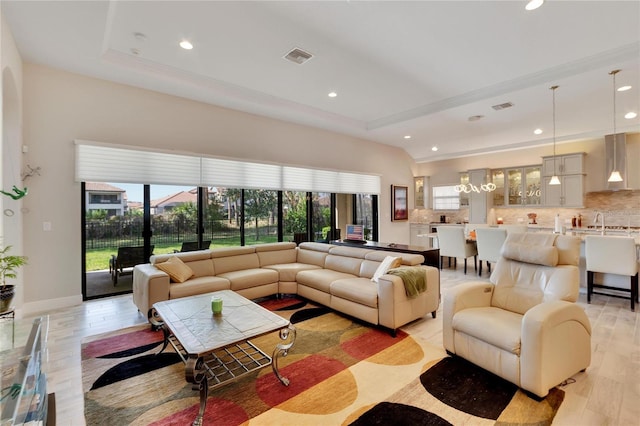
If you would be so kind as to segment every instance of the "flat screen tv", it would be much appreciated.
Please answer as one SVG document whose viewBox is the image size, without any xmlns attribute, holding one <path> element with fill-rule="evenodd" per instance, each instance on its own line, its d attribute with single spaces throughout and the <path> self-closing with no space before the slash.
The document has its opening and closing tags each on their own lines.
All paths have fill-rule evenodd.
<svg viewBox="0 0 640 426">
<path fill-rule="evenodd" d="M 353 242 L 358 242 L 365 243 L 364 234 L 364 225 L 350 224 L 346 224 L 346 241 Z"/>
</svg>

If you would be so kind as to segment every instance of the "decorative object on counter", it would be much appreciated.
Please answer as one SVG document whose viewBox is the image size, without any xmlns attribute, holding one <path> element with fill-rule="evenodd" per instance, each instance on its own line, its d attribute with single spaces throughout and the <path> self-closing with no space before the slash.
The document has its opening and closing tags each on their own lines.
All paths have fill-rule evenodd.
<svg viewBox="0 0 640 426">
<path fill-rule="evenodd" d="M 572 218 L 571 222 L 572 228 L 575 228 L 577 225 L 577 217 L 574 215 Z"/>
<path fill-rule="evenodd" d="M 623 180 L 617 168 L 616 137 L 616 82 L 616 75 L 620 70 L 620 69 L 609 71 L 609 74 L 613 76 L 613 168 L 611 173 L 608 179 L 608 182 L 619 182 L 623 181 Z"/>
<path fill-rule="evenodd" d="M 555 91 L 559 86 L 555 85 L 549 88 L 553 91 L 553 145 L 554 167 L 554 172 L 549 182 L 549 185 L 560 185 L 560 181 L 557 175 L 556 160 L 556 118 L 555 95 Z"/>
<path fill-rule="evenodd" d="M 554 233 L 558 234 L 561 233 L 562 233 L 562 227 L 559 214 L 556 214 L 554 224 Z"/>
<path fill-rule="evenodd" d="M 582 227 L 582 215 L 580 214 L 579 213 L 577 221 L 577 225 L 578 227 Z"/>
<path fill-rule="evenodd" d="M 503 219 L 502 217 L 498 217 L 497 220 L 497 224 L 503 224 Z"/>
<path fill-rule="evenodd" d="M 537 214 L 535 213 L 528 213 L 527 216 L 531 221 L 530 224 L 537 224 L 536 217 L 537 219 Z"/>
</svg>

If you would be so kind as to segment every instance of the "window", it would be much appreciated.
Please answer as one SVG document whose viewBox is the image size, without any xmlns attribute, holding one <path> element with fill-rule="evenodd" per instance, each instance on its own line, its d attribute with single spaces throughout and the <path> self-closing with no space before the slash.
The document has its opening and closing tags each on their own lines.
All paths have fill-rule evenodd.
<svg viewBox="0 0 640 426">
<path fill-rule="evenodd" d="M 432 190 L 432 194 L 433 210 L 459 210 L 460 206 L 460 200 L 459 193 L 455 191 L 455 185 L 451 185 L 447 186 L 434 186 Z"/>
</svg>

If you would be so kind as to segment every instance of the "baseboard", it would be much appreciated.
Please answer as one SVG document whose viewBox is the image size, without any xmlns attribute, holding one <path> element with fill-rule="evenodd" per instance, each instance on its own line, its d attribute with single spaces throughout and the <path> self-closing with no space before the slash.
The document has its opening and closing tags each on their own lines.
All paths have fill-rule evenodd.
<svg viewBox="0 0 640 426">
<path fill-rule="evenodd" d="M 83 302 L 81 293 L 78 295 L 54 299 L 49 299 L 40 301 L 25 303 L 24 304 L 21 309 L 22 313 L 26 316 L 34 314 L 46 312 L 58 309 L 66 308 L 79 305 Z"/>
</svg>

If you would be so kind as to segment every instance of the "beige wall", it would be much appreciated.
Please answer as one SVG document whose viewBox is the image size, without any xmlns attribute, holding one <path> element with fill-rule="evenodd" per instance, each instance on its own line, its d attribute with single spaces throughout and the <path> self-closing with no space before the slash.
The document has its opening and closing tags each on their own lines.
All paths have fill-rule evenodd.
<svg viewBox="0 0 640 426">
<path fill-rule="evenodd" d="M 21 179 L 22 164 L 25 156 L 21 153 L 22 135 L 22 61 L 9 28 L 4 21 L 0 4 L 0 66 L 2 82 L 0 86 L 0 133 L 2 137 L 0 144 L 0 162 L 2 166 L 0 174 L 0 186 L 3 190 L 10 191 L 13 185 L 23 188 L 23 183 Z M 15 255 L 25 254 L 23 243 L 22 199 L 16 200 L 6 196 L 0 196 L 0 210 L 2 214 L 0 222 L 0 245 L 7 246 L 12 246 L 11 253 Z M 23 288 L 24 276 L 19 270 L 17 279 L 11 280 L 10 284 L 17 284 L 14 300 L 18 316 L 22 315 Z"/>
<path fill-rule="evenodd" d="M 45 303 L 68 304 L 81 294 L 81 274 L 80 183 L 74 181 L 74 139 L 82 139 L 145 147 L 152 147 L 244 159 L 368 173 L 381 175 L 382 189 L 380 200 L 380 228 L 382 240 L 409 243 L 409 222 L 390 222 L 389 194 L 391 184 L 411 185 L 413 160 L 403 150 L 351 137 L 244 113 L 31 64 L 26 64 L 24 70 L 25 143 L 29 148 L 32 165 L 42 167 L 42 176 L 33 179 L 24 203 L 29 212 L 24 216 L 25 250 L 31 260 L 26 272 L 25 301 L 30 311 L 45 308 Z M 51 232 L 43 231 L 43 222 L 51 222 Z"/>
</svg>

